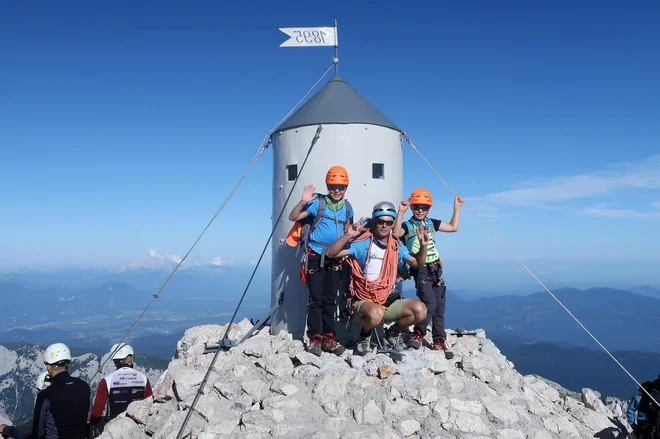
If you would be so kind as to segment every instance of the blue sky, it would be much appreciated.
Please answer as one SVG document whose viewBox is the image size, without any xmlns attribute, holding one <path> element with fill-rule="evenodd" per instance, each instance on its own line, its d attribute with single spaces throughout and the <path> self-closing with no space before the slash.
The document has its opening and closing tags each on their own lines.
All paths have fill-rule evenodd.
<svg viewBox="0 0 660 439">
<path fill-rule="evenodd" d="M 116 265 L 171 258 L 184 254 L 244 171 L 267 131 L 295 104 L 332 62 L 332 48 L 278 48 L 287 38 L 278 27 L 331 25 L 338 18 L 340 74 L 376 107 L 403 128 L 444 177 L 521 258 L 555 276 L 584 268 L 598 280 L 598 261 L 618 260 L 617 270 L 648 265 L 645 282 L 660 284 L 652 261 L 660 259 L 660 117 L 659 4 L 649 1 L 628 5 L 612 2 L 486 2 L 400 2 L 383 5 L 338 1 L 321 4 L 293 4 L 286 9 L 271 2 L 123 2 L 99 3 L 78 2 L 40 4 L 4 1 L 0 6 L 0 186 L 0 231 L 0 267 L 52 267 L 72 265 Z M 191 262 L 247 264 L 257 257 L 270 231 L 272 152 L 265 153 L 235 197 L 191 255 Z M 477 272 L 494 261 L 511 264 L 509 254 L 464 209 L 460 233 L 442 236 L 441 249 L 448 264 Z M 418 186 L 430 187 L 436 201 L 432 216 L 449 221 L 453 196 L 410 148 L 404 153 L 405 193 Z M 574 261 L 560 273 L 548 269 L 554 261 Z M 528 276 L 513 267 L 512 283 Z"/>
</svg>

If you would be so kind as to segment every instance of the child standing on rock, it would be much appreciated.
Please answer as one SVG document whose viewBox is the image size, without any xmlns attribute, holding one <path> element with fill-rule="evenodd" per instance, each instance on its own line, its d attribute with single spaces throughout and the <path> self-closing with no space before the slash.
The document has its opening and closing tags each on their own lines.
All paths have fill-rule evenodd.
<svg viewBox="0 0 660 439">
<path fill-rule="evenodd" d="M 433 350 L 444 350 L 446 359 L 451 359 L 455 355 L 446 347 L 446 336 L 444 320 L 446 301 L 446 286 L 443 276 L 442 266 L 435 238 L 435 231 L 452 233 L 458 231 L 460 209 L 464 202 L 461 196 L 455 196 L 453 214 L 449 223 L 428 217 L 432 202 L 431 194 L 425 189 L 415 189 L 407 200 L 401 201 L 393 230 L 393 234 L 402 239 L 411 254 L 415 255 L 419 250 L 419 244 L 416 230 L 423 226 L 429 239 L 425 266 L 411 267 L 410 273 L 414 279 L 418 297 L 426 306 L 428 311 L 425 319 L 415 325 L 413 334 L 407 346 L 418 350 L 422 345 L 429 322 L 432 321 Z M 403 221 L 403 216 L 410 206 L 413 214 L 409 220 Z"/>
</svg>

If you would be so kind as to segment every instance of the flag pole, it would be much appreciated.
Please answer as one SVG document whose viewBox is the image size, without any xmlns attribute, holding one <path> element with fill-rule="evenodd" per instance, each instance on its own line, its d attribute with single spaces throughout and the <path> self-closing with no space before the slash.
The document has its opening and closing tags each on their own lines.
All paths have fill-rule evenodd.
<svg viewBox="0 0 660 439">
<path fill-rule="evenodd" d="M 333 61 L 333 63 L 335 67 L 335 75 L 339 74 L 338 73 L 338 61 L 339 63 L 338 56 L 338 30 L 337 21 L 335 18 L 334 22 L 334 26 L 335 30 L 334 35 L 334 40 L 335 55 Z"/>
</svg>

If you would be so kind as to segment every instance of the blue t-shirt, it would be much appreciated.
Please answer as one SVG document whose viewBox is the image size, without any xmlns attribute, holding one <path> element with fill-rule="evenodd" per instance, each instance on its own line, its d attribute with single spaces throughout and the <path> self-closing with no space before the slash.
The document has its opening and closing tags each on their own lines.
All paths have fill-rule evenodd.
<svg viewBox="0 0 660 439">
<path fill-rule="evenodd" d="M 311 234 L 310 239 L 309 247 L 316 253 L 321 254 L 324 249 L 321 245 L 314 243 L 315 242 L 329 246 L 341 237 L 344 233 L 345 224 L 353 217 L 352 211 L 347 217 L 347 210 L 345 202 L 343 207 L 336 211 L 331 210 L 328 206 L 326 206 L 323 217 Z M 307 204 L 306 211 L 313 219 L 318 215 L 319 207 L 319 199 L 317 198 Z"/>
<path fill-rule="evenodd" d="M 349 243 L 348 247 L 350 256 L 354 257 L 359 264 L 363 272 L 365 271 L 365 266 L 369 249 L 371 242 L 371 238 L 359 242 Z M 407 262 L 404 262 L 412 257 L 406 246 L 399 245 L 398 250 L 398 267 Z"/>
</svg>

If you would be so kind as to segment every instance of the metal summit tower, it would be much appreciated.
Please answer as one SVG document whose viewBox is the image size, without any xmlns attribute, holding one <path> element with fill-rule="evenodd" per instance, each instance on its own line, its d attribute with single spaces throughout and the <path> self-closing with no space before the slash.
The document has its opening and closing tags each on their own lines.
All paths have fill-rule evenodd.
<svg viewBox="0 0 660 439">
<path fill-rule="evenodd" d="M 301 339 L 305 332 L 308 295 L 307 286 L 300 281 L 300 260 L 295 255 L 295 249 L 285 244 L 286 237 L 293 224 L 288 218 L 289 211 L 300 201 L 305 184 L 314 184 L 317 192 L 326 193 L 325 176 L 329 168 L 336 165 L 344 166 L 349 174 L 350 181 L 346 196 L 354 208 L 356 221 L 362 216 L 369 217 L 374 204 L 385 199 L 396 205 L 402 200 L 403 180 L 403 168 L 401 130 L 389 119 L 360 95 L 342 78 L 336 74 L 314 95 L 294 113 L 274 130 L 271 139 L 274 154 L 273 169 L 273 224 L 275 228 L 272 243 L 272 307 L 281 301 L 281 305 L 272 318 L 272 332 L 286 331 Z M 297 177 L 299 179 L 287 204 L 284 205 Z M 284 213 L 279 223 L 275 223 L 280 212 L 284 207 Z M 301 169 L 306 157 L 305 167 Z"/>
</svg>

